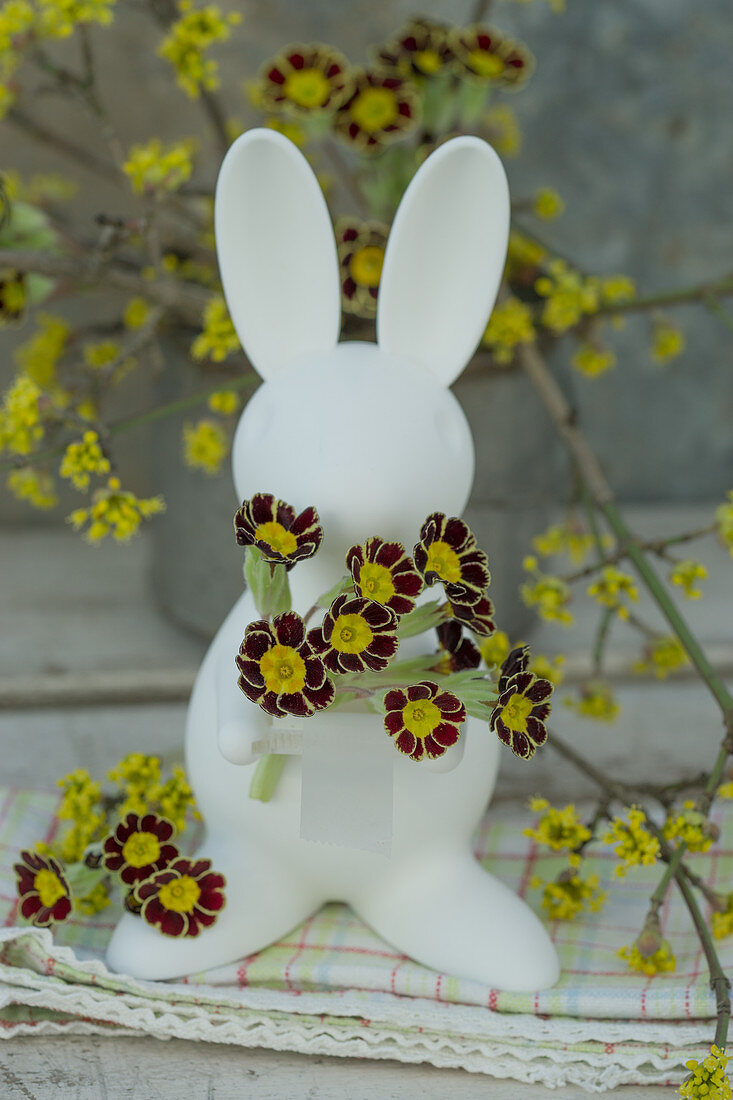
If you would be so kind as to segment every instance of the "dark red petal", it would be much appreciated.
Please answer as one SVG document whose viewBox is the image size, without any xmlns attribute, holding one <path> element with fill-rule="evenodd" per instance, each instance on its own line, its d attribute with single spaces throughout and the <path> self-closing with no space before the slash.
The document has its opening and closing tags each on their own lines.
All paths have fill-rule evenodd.
<svg viewBox="0 0 733 1100">
<path fill-rule="evenodd" d="M 401 710 L 407 705 L 408 699 L 405 693 L 402 689 L 396 688 L 387 692 L 384 698 L 384 705 L 387 711 L 392 711 Z"/>
<path fill-rule="evenodd" d="M 281 693 L 278 697 L 278 703 L 281 709 L 292 715 L 299 717 L 310 717 L 314 711 L 314 707 L 309 702 L 304 691 L 293 693 Z"/>
<path fill-rule="evenodd" d="M 527 690 L 535 680 L 534 674 L 530 672 L 520 672 L 508 679 L 506 685 L 506 691 L 522 695 L 526 694 Z"/>
<path fill-rule="evenodd" d="M 399 644 L 396 635 L 383 633 L 374 636 L 366 651 L 369 656 L 375 656 L 388 661 L 396 652 Z"/>
<path fill-rule="evenodd" d="M 526 696 L 534 703 L 538 704 L 551 696 L 554 689 L 552 683 L 548 680 L 539 678 L 526 690 Z"/>
<path fill-rule="evenodd" d="M 358 545 L 354 545 L 347 551 L 346 558 L 346 567 L 355 579 L 358 578 L 361 566 L 364 564 L 364 551 L 362 547 Z"/>
<path fill-rule="evenodd" d="M 424 681 L 408 687 L 407 694 L 409 701 L 414 701 L 430 699 L 437 693 L 437 685 L 431 682 Z"/>
<path fill-rule="evenodd" d="M 501 741 L 507 746 L 511 746 L 513 734 L 506 726 L 501 718 L 497 717 L 495 721 L 494 730 Z"/>
<path fill-rule="evenodd" d="M 285 78 L 278 68 L 273 66 L 266 74 L 266 78 L 277 85 L 281 85 L 285 83 Z"/>
<path fill-rule="evenodd" d="M 546 742 L 547 738 L 547 731 L 545 725 L 538 719 L 530 715 L 527 719 L 527 732 L 528 736 L 534 743 L 534 745 L 538 747 Z"/>
<path fill-rule="evenodd" d="M 398 542 L 384 542 L 381 546 L 377 548 L 374 560 L 379 564 L 391 569 L 399 563 L 405 556 L 405 550 L 403 545 Z"/>
<path fill-rule="evenodd" d="M 249 519 L 256 528 L 263 523 L 276 520 L 277 516 L 277 501 L 273 494 L 267 493 L 257 493 L 252 497 L 248 503 L 244 502 L 243 506 Z"/>
<path fill-rule="evenodd" d="M 404 730 L 405 731 L 396 738 L 394 743 L 398 750 L 406 755 L 411 756 L 417 748 L 418 744 L 418 739 L 411 732 Z"/>
<path fill-rule="evenodd" d="M 307 642 L 311 649 L 316 653 L 323 653 L 330 647 L 324 637 L 322 628 L 318 627 L 310 630 L 307 636 Z"/>
<path fill-rule="evenodd" d="M 525 760 L 530 759 L 534 754 L 535 749 L 531 742 L 523 733 L 515 731 L 512 738 L 511 747 L 514 754 Z"/>
<path fill-rule="evenodd" d="M 428 735 L 423 742 L 426 755 L 431 759 L 437 759 L 444 755 L 446 751 L 446 746 L 440 744 L 434 735 Z"/>
<path fill-rule="evenodd" d="M 285 713 L 279 707 L 277 694 L 271 691 L 267 691 L 262 697 L 257 700 L 259 706 L 267 713 L 275 717 L 284 717 Z"/>
<path fill-rule="evenodd" d="M 460 728 L 451 722 L 442 722 L 432 731 L 431 738 L 444 749 L 456 744 L 460 737 Z"/>
<path fill-rule="evenodd" d="M 331 705 L 335 696 L 335 689 L 331 680 L 326 678 L 322 686 L 315 689 L 307 686 L 303 689 L 304 693 L 314 706 L 318 710 L 324 709 Z"/>
<path fill-rule="evenodd" d="M 531 715 L 541 721 L 545 722 L 552 710 L 551 704 L 548 703 L 544 703 L 532 708 Z"/>
<path fill-rule="evenodd" d="M 274 618 L 273 623 L 273 629 L 279 644 L 297 649 L 301 646 L 305 638 L 305 630 L 303 621 L 300 615 L 293 611 L 289 611 Z"/>
<path fill-rule="evenodd" d="M 260 664 L 256 661 L 244 660 L 239 656 L 236 660 L 236 664 L 244 679 L 253 687 L 264 688 L 264 678 L 261 672 Z"/>
<path fill-rule="evenodd" d="M 400 733 L 404 727 L 401 711 L 389 711 L 384 717 L 384 725 L 389 735 L 395 737 Z"/>
</svg>

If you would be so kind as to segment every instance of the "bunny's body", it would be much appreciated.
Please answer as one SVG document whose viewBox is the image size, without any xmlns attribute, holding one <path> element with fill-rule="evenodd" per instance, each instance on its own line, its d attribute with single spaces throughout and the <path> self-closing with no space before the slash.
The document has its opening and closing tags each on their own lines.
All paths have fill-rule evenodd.
<svg viewBox="0 0 733 1100">
<path fill-rule="evenodd" d="M 326 534 L 320 552 L 290 572 L 293 607 L 302 614 L 343 575 L 345 550 L 374 534 L 412 547 L 426 514 L 438 510 L 457 516 L 465 506 L 473 478 L 473 448 L 467 421 L 447 385 L 463 368 L 484 327 L 500 277 L 506 245 L 508 201 L 503 173 L 494 152 L 476 138 L 455 139 L 429 158 L 409 188 L 395 220 L 380 286 L 379 344 L 338 344 L 338 271 L 328 213 L 311 170 L 297 149 L 273 131 L 251 131 L 233 145 L 222 169 L 217 194 L 217 237 L 224 290 L 239 335 L 266 381 L 245 409 L 232 448 L 238 501 L 264 489 L 290 502 L 298 510 L 315 503 Z M 280 938 L 328 900 L 345 900 L 389 943 L 427 965 L 505 989 L 526 990 L 550 986 L 558 977 L 557 958 L 545 930 L 526 904 L 478 866 L 471 854 L 471 838 L 495 783 L 500 745 L 485 723 L 469 718 L 457 744 L 438 761 L 417 763 L 393 753 L 394 811 L 391 856 L 300 839 L 301 758 L 289 756 L 273 798 L 265 803 L 247 797 L 256 759 L 251 746 L 271 729 L 269 716 L 245 699 L 237 685 L 234 661 L 247 624 L 260 617 L 246 591 L 221 627 L 200 669 L 188 711 L 186 765 L 208 832 L 199 854 L 227 878 L 227 905 L 214 926 L 191 940 L 168 940 L 133 916 L 125 915 L 110 942 L 110 966 L 144 978 L 169 978 L 231 962 Z M 341 709 L 318 713 L 304 724 L 304 736 L 320 722 L 343 722 L 365 739 L 386 738 L 379 715 Z M 401 644 L 399 659 L 428 650 L 427 638 L 412 638 Z M 273 291 L 285 281 L 284 303 L 296 302 L 296 315 L 285 322 Z M 292 271 L 277 248 L 292 251 Z M 447 270 L 430 272 L 436 261 Z"/>
</svg>

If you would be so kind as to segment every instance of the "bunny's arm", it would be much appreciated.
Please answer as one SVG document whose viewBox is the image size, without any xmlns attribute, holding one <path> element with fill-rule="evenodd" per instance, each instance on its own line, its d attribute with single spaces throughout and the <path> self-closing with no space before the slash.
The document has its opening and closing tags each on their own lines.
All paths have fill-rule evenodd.
<svg viewBox="0 0 733 1100">
<path fill-rule="evenodd" d="M 252 751 L 252 743 L 263 737 L 266 731 L 267 721 L 265 714 L 246 698 L 238 686 L 236 672 L 228 652 L 219 658 L 216 671 L 217 715 L 217 737 L 219 750 L 226 760 L 235 765 L 248 765 L 254 763 L 260 754 Z"/>
</svg>

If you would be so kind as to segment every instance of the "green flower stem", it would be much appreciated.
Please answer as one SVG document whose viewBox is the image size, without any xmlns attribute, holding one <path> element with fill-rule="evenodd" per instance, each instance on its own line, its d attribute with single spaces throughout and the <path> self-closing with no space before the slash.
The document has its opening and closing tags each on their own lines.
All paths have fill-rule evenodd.
<svg viewBox="0 0 733 1100">
<path fill-rule="evenodd" d="M 91 868 L 82 861 L 64 866 L 64 871 L 68 884 L 73 896 L 77 898 L 86 897 L 103 878 L 107 877 L 109 873 L 103 865 L 97 868 Z"/>
<path fill-rule="evenodd" d="M 286 754 L 267 754 L 259 758 L 249 789 L 249 797 L 265 802 L 269 801 L 272 797 L 287 759 Z"/>
<path fill-rule="evenodd" d="M 610 636 L 610 630 L 616 614 L 615 608 L 604 608 L 600 617 L 592 651 L 592 658 L 593 676 L 602 676 L 603 656 L 606 645 Z"/>
</svg>

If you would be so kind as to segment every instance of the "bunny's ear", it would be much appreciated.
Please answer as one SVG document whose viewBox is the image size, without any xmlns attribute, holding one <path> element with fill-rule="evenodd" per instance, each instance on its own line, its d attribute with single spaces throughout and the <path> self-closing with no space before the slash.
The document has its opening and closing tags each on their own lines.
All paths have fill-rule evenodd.
<svg viewBox="0 0 733 1100">
<path fill-rule="evenodd" d="M 478 345 L 495 300 L 504 267 L 509 228 L 509 193 L 502 164 L 493 149 L 483 140 L 468 135 L 450 140 L 433 152 L 419 169 L 407 189 L 398 210 L 389 237 L 379 289 L 377 325 L 378 343 L 383 350 L 417 362 L 431 371 L 447 387 L 460 373 Z"/>
<path fill-rule="evenodd" d="M 235 141 L 224 159 L 218 179 L 215 204 L 215 231 L 220 272 L 228 309 L 241 342 L 262 378 L 270 378 L 299 355 L 329 351 L 337 344 L 340 324 L 340 292 L 337 253 L 330 217 L 321 189 L 306 159 L 291 141 L 273 130 L 261 128 L 248 131 Z"/>
</svg>

